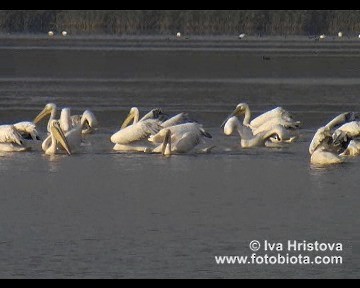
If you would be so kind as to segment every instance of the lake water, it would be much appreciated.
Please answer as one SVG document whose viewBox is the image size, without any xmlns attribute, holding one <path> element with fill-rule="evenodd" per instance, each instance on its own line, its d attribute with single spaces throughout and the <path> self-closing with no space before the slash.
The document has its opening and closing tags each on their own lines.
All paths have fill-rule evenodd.
<svg viewBox="0 0 360 288">
<path fill-rule="evenodd" d="M 46 103 L 53 102 L 60 107 L 71 107 L 74 114 L 91 108 L 99 120 L 99 131 L 87 140 L 92 144 L 85 147 L 82 153 L 66 156 L 47 157 L 39 148 L 29 153 L 0 154 L 0 278 L 358 278 L 360 257 L 359 192 L 359 159 L 354 159 L 341 166 L 324 169 L 313 169 L 309 163 L 308 147 L 315 130 L 338 114 L 347 111 L 360 111 L 360 41 L 356 39 L 327 39 L 319 42 L 306 38 L 259 38 L 240 40 L 232 37 L 183 39 L 164 37 L 76 37 L 8 37 L 0 38 L 0 124 L 6 124 L 33 119 Z M 136 106 L 144 113 L 158 106 L 170 115 L 186 111 L 214 136 L 210 143 L 217 146 L 211 154 L 189 154 L 165 158 L 159 155 L 113 153 L 109 138 L 118 128 L 132 106 Z M 240 101 L 248 103 L 255 116 L 277 106 L 283 106 L 303 122 L 302 135 L 298 142 L 286 148 L 241 150 L 238 136 L 224 137 L 219 125 Z M 343 251 L 334 253 L 343 257 L 343 265 L 216 265 L 215 256 L 250 256 L 249 243 L 253 240 L 285 243 L 289 240 L 343 244 Z M 300 252 L 310 256 L 330 256 L 332 252 Z M 262 249 L 257 255 L 266 254 Z M 45 132 L 45 124 L 39 129 Z"/>
</svg>

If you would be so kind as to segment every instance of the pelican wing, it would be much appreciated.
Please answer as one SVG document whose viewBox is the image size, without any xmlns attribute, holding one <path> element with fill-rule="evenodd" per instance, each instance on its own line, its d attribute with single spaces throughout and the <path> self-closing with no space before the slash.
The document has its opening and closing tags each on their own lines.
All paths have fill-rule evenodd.
<svg viewBox="0 0 360 288">
<path fill-rule="evenodd" d="M 354 121 L 357 117 L 356 113 L 348 112 L 339 115 L 329 122 L 325 127 L 326 127 L 331 130 L 334 129 L 338 126 L 340 126 L 348 122 Z"/>
<path fill-rule="evenodd" d="M 349 137 L 353 137 L 352 138 L 360 136 L 360 122 L 354 121 L 345 124 L 336 130 L 346 133 Z"/>
<path fill-rule="evenodd" d="M 168 116 L 162 112 L 163 111 L 159 108 L 155 108 L 157 109 L 154 109 L 149 112 L 140 119 L 139 122 L 151 119 L 157 119 L 161 121 L 163 121 L 167 120 Z"/>
<path fill-rule="evenodd" d="M 283 107 L 278 107 L 261 115 L 251 121 L 250 126 L 254 128 L 256 128 L 262 125 L 268 121 L 274 118 L 282 118 L 284 114 L 285 115 L 289 117 L 290 113 L 282 108 Z"/>
<path fill-rule="evenodd" d="M 15 129 L 17 130 L 24 139 L 30 139 L 30 138 L 34 140 L 40 140 L 38 132 L 36 128 L 36 125 L 32 122 L 20 122 L 15 124 L 14 125 Z"/>
<path fill-rule="evenodd" d="M 269 131 L 275 127 L 280 125 L 281 126 L 288 129 L 295 129 L 299 128 L 300 124 L 301 123 L 290 120 L 286 120 L 281 117 L 275 117 L 270 119 L 268 119 L 270 120 L 257 127 L 252 129 L 253 134 L 256 135 L 263 132 Z"/>
<path fill-rule="evenodd" d="M 180 113 L 164 122 L 160 125 L 164 128 L 169 128 L 169 127 L 178 125 L 186 123 L 191 121 L 187 113 Z"/>
<path fill-rule="evenodd" d="M 23 145 L 23 139 L 21 135 L 16 128 L 12 125 L 3 125 L 1 126 L 0 127 L 0 143 L 13 143 L 17 144 L 21 146 Z"/>
<path fill-rule="evenodd" d="M 148 137 L 157 133 L 161 130 L 162 126 L 161 128 L 159 121 L 148 119 L 150 120 L 142 121 L 138 122 L 132 125 L 120 130 L 111 137 L 111 142 L 115 144 L 129 144 L 136 141 L 142 140 Z"/>
<path fill-rule="evenodd" d="M 173 150 L 176 152 L 181 153 L 185 153 L 189 152 L 201 142 L 201 139 L 199 134 L 195 132 L 188 132 L 184 134 L 183 134 L 181 138 L 178 142 L 173 144 Z"/>
<path fill-rule="evenodd" d="M 148 140 L 151 142 L 159 144 L 159 143 L 163 143 L 164 139 L 165 139 L 167 130 L 170 130 L 171 134 L 171 139 L 173 143 L 181 139 L 182 136 L 186 133 L 190 132 L 197 131 L 197 133 L 200 133 L 200 128 L 202 128 L 202 125 L 197 123 L 184 123 L 186 124 L 181 124 L 169 127 L 170 128 L 164 128 L 160 130 L 157 134 L 150 136 Z"/>
</svg>

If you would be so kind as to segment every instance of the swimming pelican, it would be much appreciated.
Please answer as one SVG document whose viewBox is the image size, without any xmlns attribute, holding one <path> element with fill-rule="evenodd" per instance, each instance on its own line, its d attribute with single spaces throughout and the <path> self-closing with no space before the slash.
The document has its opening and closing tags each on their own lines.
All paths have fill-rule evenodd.
<svg viewBox="0 0 360 288">
<path fill-rule="evenodd" d="M 297 139 L 293 137 L 288 130 L 281 125 L 272 125 L 270 129 L 254 135 L 251 129 L 247 126 L 241 124 L 237 117 L 234 116 L 227 120 L 224 127 L 224 131 L 227 135 L 231 135 L 235 130 L 239 132 L 240 138 L 240 143 L 242 148 L 265 147 L 282 147 L 278 145 L 271 144 L 271 142 L 282 143 L 290 143 Z"/>
<path fill-rule="evenodd" d="M 50 135 L 45 139 L 42 145 L 42 148 L 46 155 L 54 155 L 59 153 L 60 152 L 60 148 L 64 149 L 68 155 L 72 154 L 70 146 L 60 126 L 60 125 L 59 121 L 55 120 L 51 120 L 49 124 L 50 131 Z"/>
<path fill-rule="evenodd" d="M 163 121 L 161 120 L 164 115 L 160 109 L 153 109 L 142 118 L 139 121 L 140 115 L 138 107 L 133 107 L 124 121 L 122 125 L 120 130 L 114 134 L 110 138 L 111 142 L 115 144 L 113 150 L 118 151 L 124 151 L 143 152 L 148 147 L 145 145 L 143 145 L 142 141 L 147 139 L 151 135 L 158 133 L 162 129 L 161 124 Z M 130 125 L 131 121 L 133 123 Z"/>
<path fill-rule="evenodd" d="M 81 120 L 85 113 L 87 121 L 85 127 L 82 132 L 84 134 L 88 134 L 93 132 L 96 130 L 98 123 L 96 118 L 94 114 L 90 110 L 86 110 L 82 115 L 74 115 L 70 117 L 72 121 L 70 123 L 65 119 L 70 115 L 67 115 L 68 111 L 62 111 L 59 121 L 60 125 L 64 132 L 67 132 L 78 125 L 81 124 Z M 50 115 L 47 127 L 48 132 L 50 132 L 50 122 L 56 118 L 56 114 L 57 108 L 56 104 L 52 103 L 48 103 L 44 108 L 36 117 L 33 122 L 36 125 L 44 118 Z"/>
<path fill-rule="evenodd" d="M 27 147 L 23 138 L 20 133 L 15 127 L 14 125 L 1 125 L 0 128 L 0 151 L 3 152 L 22 152 L 30 150 L 30 147 Z"/>
<path fill-rule="evenodd" d="M 183 124 L 172 126 L 168 128 L 164 128 L 155 135 L 149 137 L 149 141 L 155 144 L 163 143 L 155 148 L 145 152 L 160 153 L 168 156 L 172 154 L 178 154 L 187 153 L 191 151 L 198 145 L 202 142 L 204 137 L 209 138 L 213 138 L 208 132 L 204 130 L 202 125 L 197 123 L 187 123 Z"/>
<path fill-rule="evenodd" d="M 356 114 L 349 112 L 338 115 L 326 125 L 318 129 L 313 138 L 310 145 L 309 150 L 311 157 L 310 161 L 313 165 L 320 166 L 339 164 L 344 162 L 344 159 L 341 154 L 340 147 L 334 144 L 333 137 L 333 130 L 338 126 L 342 125 L 347 122 L 356 119 Z"/>
<path fill-rule="evenodd" d="M 244 103 L 240 103 L 232 113 L 228 117 L 221 126 L 225 128 L 224 131 L 225 135 L 231 135 L 234 130 L 230 129 L 235 123 L 234 117 L 238 117 L 244 114 L 243 126 L 250 128 L 254 136 L 255 135 L 260 134 L 264 132 L 272 130 L 273 127 L 280 125 L 287 129 L 291 129 L 294 130 L 300 127 L 300 122 L 294 121 L 292 115 L 287 111 L 281 107 L 278 107 L 259 116 L 251 121 L 251 112 L 248 104 Z"/>
</svg>

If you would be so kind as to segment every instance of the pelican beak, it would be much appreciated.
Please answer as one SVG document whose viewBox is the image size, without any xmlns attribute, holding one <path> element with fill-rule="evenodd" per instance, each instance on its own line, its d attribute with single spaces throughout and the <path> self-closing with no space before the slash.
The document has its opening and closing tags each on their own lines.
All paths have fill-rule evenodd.
<svg viewBox="0 0 360 288">
<path fill-rule="evenodd" d="M 69 156 L 70 155 L 72 154 L 70 146 L 59 124 L 55 125 L 54 126 L 51 130 L 51 131 L 55 138 L 58 143 L 65 149 Z"/>
<path fill-rule="evenodd" d="M 241 113 L 244 113 L 243 109 L 244 108 L 240 106 L 236 108 L 226 119 L 222 124 L 222 125 L 219 127 L 224 128 L 225 125 L 227 121 L 231 118 L 235 116 L 241 115 Z"/>
<path fill-rule="evenodd" d="M 164 140 L 162 148 L 162 155 L 166 156 L 170 156 L 171 154 L 171 131 L 169 130 L 167 130 Z"/>
<path fill-rule="evenodd" d="M 39 123 L 42 119 L 51 114 L 51 110 L 46 107 L 36 116 L 36 117 L 33 122 L 35 124 Z"/>
<path fill-rule="evenodd" d="M 133 112 L 130 112 L 125 120 L 122 125 L 121 128 L 122 129 L 126 128 L 134 118 L 135 116 Z"/>
</svg>

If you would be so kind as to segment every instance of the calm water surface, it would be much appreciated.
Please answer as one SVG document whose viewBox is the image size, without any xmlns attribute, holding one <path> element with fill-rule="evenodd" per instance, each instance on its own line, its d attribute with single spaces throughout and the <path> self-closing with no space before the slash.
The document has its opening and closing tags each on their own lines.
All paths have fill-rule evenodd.
<svg viewBox="0 0 360 288">
<path fill-rule="evenodd" d="M 55 102 L 60 107 L 72 107 L 73 114 L 91 108 L 101 124 L 98 133 L 88 138 L 88 145 L 78 155 L 47 157 L 37 148 L 25 154 L 0 154 L 0 278 L 290 278 L 359 278 L 360 238 L 358 210 L 360 161 L 355 159 L 339 167 L 319 170 L 310 167 L 307 149 L 315 130 L 339 113 L 346 111 L 360 111 L 360 42 L 329 39 L 320 43 L 306 38 L 269 40 L 205 39 L 181 40 L 154 38 L 86 38 L 48 39 L 44 37 L 23 38 L 11 37 L 2 39 L 0 46 L 0 123 L 4 124 L 33 119 L 46 103 Z M 138 106 L 143 113 L 158 106 L 171 115 L 185 110 L 214 136 L 210 143 L 217 146 L 211 155 L 191 154 L 164 158 L 158 155 L 114 154 L 109 138 L 132 106 Z M 218 126 L 239 102 L 248 102 L 255 115 L 281 105 L 303 122 L 301 141 L 282 149 L 263 149 L 243 150 L 238 147 L 238 137 L 225 137 Z M 254 240 L 285 243 L 289 240 L 330 242 L 343 243 L 343 265 L 216 265 L 214 255 L 252 255 L 247 245 Z M 319 254 L 304 252 L 311 257 Z"/>
</svg>

